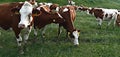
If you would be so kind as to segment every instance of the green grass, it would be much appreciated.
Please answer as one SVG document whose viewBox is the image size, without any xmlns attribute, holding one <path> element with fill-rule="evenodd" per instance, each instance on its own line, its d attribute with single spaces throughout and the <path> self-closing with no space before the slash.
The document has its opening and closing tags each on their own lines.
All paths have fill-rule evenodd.
<svg viewBox="0 0 120 57">
<path fill-rule="evenodd" d="M 30 50 L 28 51 L 23 55 L 19 55 L 18 53 L 17 46 L 14 33 L 12 32 L 14 31 L 8 31 L 0 30 L 1 34 L 0 35 L 0 57 L 120 57 L 120 29 L 119 27 L 115 27 L 115 29 L 113 29 L 112 24 L 107 30 L 106 28 L 107 24 L 108 23 L 104 22 L 101 29 L 96 28 L 98 27 L 96 23 L 97 23 L 94 16 L 88 15 L 84 12 L 77 12 L 77 15 L 75 23 L 76 28 L 81 30 L 80 37 L 79 36 L 79 41 L 80 45 L 77 47 L 73 46 L 71 42 L 66 38 L 65 31 L 66 30 L 62 29 L 63 31 L 60 37 L 59 41 L 55 42 L 54 40 L 56 39 L 57 34 L 57 30 L 58 26 L 54 24 L 48 25 L 48 29 L 47 27 L 45 42 L 43 43 L 41 38 L 40 35 L 41 32 L 39 32 L 39 37 L 38 35 L 39 40 L 35 43 L 32 43 L 30 41 L 27 48 Z M 78 5 L 82 4 L 86 6 L 95 7 L 113 8 L 115 8 L 120 9 L 120 7 L 119 0 L 83 0 L 85 1 L 79 0 L 75 0 L 77 4 Z M 46 0 L 42 0 L 45 2 L 52 2 L 57 3 L 61 5 L 65 5 L 67 3 L 63 0 L 52 0 L 48 1 Z M 1 3 L 6 2 L 11 2 L 16 0 L 0 0 Z M 34 38 L 33 31 L 32 32 L 30 35 L 30 39 Z M 19 0 L 17 0 L 17 1 L 21 1 Z M 41 2 L 40 0 L 39 2 Z M 22 0 L 23 1 L 25 0 Z M 58 1 L 60 2 L 57 2 Z M 63 4 L 60 4 L 61 3 Z"/>
</svg>

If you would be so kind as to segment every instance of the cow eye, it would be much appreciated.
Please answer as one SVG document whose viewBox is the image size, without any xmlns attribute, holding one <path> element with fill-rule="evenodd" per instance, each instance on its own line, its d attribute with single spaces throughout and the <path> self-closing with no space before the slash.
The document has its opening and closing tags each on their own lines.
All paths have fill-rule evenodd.
<svg viewBox="0 0 120 57">
<path fill-rule="evenodd" d="M 31 15 L 32 16 L 31 12 L 28 16 L 30 20 Z"/>
</svg>

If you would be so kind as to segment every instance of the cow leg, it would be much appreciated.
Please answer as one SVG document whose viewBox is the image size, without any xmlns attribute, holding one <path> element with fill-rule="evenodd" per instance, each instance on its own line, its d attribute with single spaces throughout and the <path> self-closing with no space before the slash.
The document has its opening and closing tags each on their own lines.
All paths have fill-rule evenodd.
<svg viewBox="0 0 120 57">
<path fill-rule="evenodd" d="M 27 50 L 29 49 L 26 49 L 27 42 L 29 37 L 29 35 L 31 31 L 32 27 L 27 27 L 29 28 L 26 28 L 24 35 L 24 49 Z"/>
<path fill-rule="evenodd" d="M 28 27 L 30 28 L 26 28 L 26 30 L 24 34 L 24 43 L 27 43 L 27 41 L 29 37 L 29 35 L 31 31 L 32 27 Z"/>
<path fill-rule="evenodd" d="M 58 34 L 57 38 L 59 38 L 62 31 L 61 29 L 61 25 L 59 24 L 58 30 Z"/>
<path fill-rule="evenodd" d="M 42 38 L 46 38 L 45 37 L 46 26 L 41 29 L 42 31 Z"/>
<path fill-rule="evenodd" d="M 24 54 L 22 43 L 22 36 L 21 38 L 20 33 L 16 38 L 19 49 L 20 54 Z"/>
<path fill-rule="evenodd" d="M 22 31 L 16 28 L 13 28 L 13 30 L 14 30 L 17 42 L 20 54 L 24 54 L 24 53 L 22 45 L 22 38 L 20 34 L 20 31 Z"/>
<path fill-rule="evenodd" d="M 37 34 L 37 29 L 34 28 L 34 32 L 35 40 L 37 38 L 38 32 Z"/>
<path fill-rule="evenodd" d="M 114 24 L 113 26 L 115 27 L 117 19 L 117 17 L 115 17 Z"/>
<path fill-rule="evenodd" d="M 99 18 L 97 19 L 99 28 L 101 28 L 102 23 L 102 19 Z"/>
<path fill-rule="evenodd" d="M 112 21 L 111 19 L 108 23 L 107 28 L 108 28 Z"/>
<path fill-rule="evenodd" d="M 37 39 L 38 35 L 38 29 L 34 28 L 34 37 L 33 42 L 35 43 L 36 42 L 38 38 Z"/>
</svg>

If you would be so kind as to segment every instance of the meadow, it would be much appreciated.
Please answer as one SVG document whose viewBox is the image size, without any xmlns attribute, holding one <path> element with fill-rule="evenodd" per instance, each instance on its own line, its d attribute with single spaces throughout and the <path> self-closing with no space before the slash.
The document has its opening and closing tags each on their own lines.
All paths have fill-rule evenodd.
<svg viewBox="0 0 120 57">
<path fill-rule="evenodd" d="M 101 29 L 98 29 L 97 23 L 95 19 L 96 18 L 91 15 L 89 15 L 84 12 L 77 11 L 77 15 L 74 24 L 77 29 L 81 30 L 80 37 L 79 36 L 79 41 L 80 45 L 76 47 L 77 46 L 74 46 L 68 38 L 66 38 L 65 30 L 62 27 L 62 33 L 58 41 L 53 41 L 58 39 L 57 38 L 56 39 L 57 33 L 58 25 L 54 24 L 52 24 L 48 25 L 46 33 L 46 36 L 43 43 L 43 39 L 41 37 L 41 31 L 39 31 L 39 34 L 38 39 L 36 43 L 32 42 L 29 42 L 27 46 L 27 47 L 29 51 L 25 51 L 27 52 L 23 55 L 20 55 L 18 52 L 15 36 L 13 32 L 14 31 L 10 31 L 0 30 L 0 57 L 120 57 L 120 27 L 117 27 L 113 28 L 113 22 L 108 29 L 107 27 L 106 29 L 107 24 L 106 21 L 104 21 Z M 75 0 L 76 4 L 79 5 L 83 4 L 83 5 L 91 7 L 98 7 L 109 8 L 120 9 L 120 0 L 83 0 L 85 1 L 79 0 Z M 67 0 L 66 1 L 62 0 L 52 0 L 50 1 L 46 0 L 38 1 L 39 2 L 52 2 L 57 3 L 61 5 L 65 5 L 67 4 Z M 23 1 L 25 0 L 1 0 L 0 3 L 12 2 Z M 32 31 L 29 39 L 33 39 L 34 38 L 33 31 Z"/>
</svg>

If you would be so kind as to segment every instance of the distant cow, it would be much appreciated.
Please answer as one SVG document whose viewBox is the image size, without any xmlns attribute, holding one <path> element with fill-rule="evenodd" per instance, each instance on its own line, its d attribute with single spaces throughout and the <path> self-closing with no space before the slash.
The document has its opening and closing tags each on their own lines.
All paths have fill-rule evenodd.
<svg viewBox="0 0 120 57">
<path fill-rule="evenodd" d="M 36 12 L 34 9 L 34 13 L 37 13 L 38 16 L 34 17 L 35 18 L 34 21 L 34 26 L 35 28 L 39 28 L 40 29 L 48 24 L 53 23 L 57 23 L 61 25 L 59 26 L 63 26 L 66 30 L 68 33 L 69 31 L 69 35 L 71 39 L 72 38 L 74 45 L 79 45 L 78 39 L 79 35 L 79 31 L 75 29 L 73 22 L 73 19 L 75 19 L 75 13 L 76 15 L 75 10 L 73 6 L 67 6 L 59 7 L 58 9 L 59 11 L 53 14 L 52 13 L 50 10 L 50 8 L 46 6 L 39 6 L 38 8 L 37 6 Z M 36 32 L 35 34 L 37 34 Z"/>
<path fill-rule="evenodd" d="M 22 19 L 24 19 L 24 16 L 25 18 L 26 19 L 30 22 L 31 22 L 32 17 L 31 16 L 30 14 L 28 17 L 26 14 L 26 18 L 25 16 L 23 15 L 28 13 L 29 14 L 28 12 L 25 11 L 28 10 L 30 12 L 30 9 L 32 10 L 32 8 L 33 8 L 31 3 L 28 1 L 24 2 L 26 3 L 22 2 L 8 3 L 6 3 L 0 4 L 0 13 L 1 11 L 0 16 L 0 27 L 6 30 L 10 29 L 11 28 L 12 28 L 15 34 L 18 45 L 20 49 L 21 54 L 25 53 L 23 51 L 22 44 L 21 44 L 23 40 L 26 42 L 28 38 L 28 36 L 30 32 L 32 27 L 31 26 L 32 23 L 30 23 L 26 22 L 27 21 Z M 24 39 L 22 39 L 21 34 L 22 33 L 20 33 L 22 29 L 23 29 L 26 28 L 25 30 Z M 19 11 L 20 10 L 21 15 L 18 15 Z M 28 8 L 27 7 L 27 6 L 31 6 L 31 8 Z M 17 7 L 18 7 L 17 10 L 16 7 Z M 25 8 L 25 9 L 22 8 L 26 7 Z M 15 10 L 16 9 L 16 10 L 17 11 L 13 11 Z M 22 13 L 23 12 L 24 12 L 26 13 Z"/>
<path fill-rule="evenodd" d="M 111 23 L 113 19 L 114 21 L 114 27 L 115 25 L 118 11 L 117 9 L 108 9 L 102 8 L 98 8 L 84 7 L 79 7 L 78 9 L 82 11 L 86 11 L 87 13 L 92 15 L 95 16 L 97 21 L 98 21 L 98 25 L 100 25 L 100 27 L 101 27 L 103 20 L 108 21 L 110 21 L 108 23 L 108 27 Z"/>
</svg>

